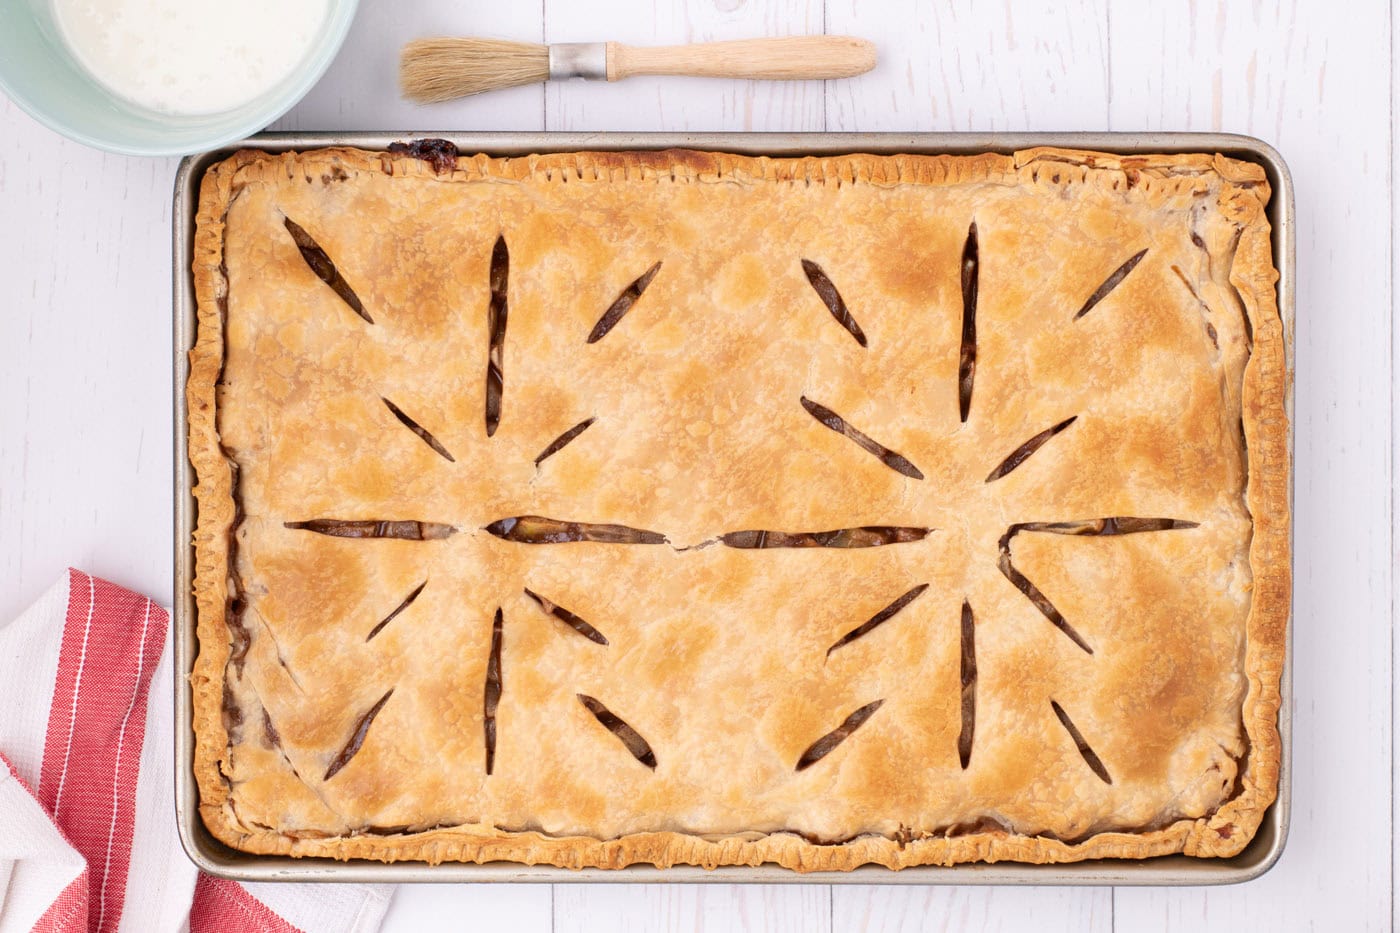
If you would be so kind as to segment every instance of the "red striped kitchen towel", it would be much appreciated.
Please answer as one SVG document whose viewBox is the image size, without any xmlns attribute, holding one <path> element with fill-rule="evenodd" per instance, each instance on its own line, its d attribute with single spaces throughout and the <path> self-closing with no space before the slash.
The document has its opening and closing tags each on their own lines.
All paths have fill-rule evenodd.
<svg viewBox="0 0 1400 933">
<path fill-rule="evenodd" d="M 189 930 L 193 933 L 368 931 L 379 928 L 393 889 L 383 885 L 237 884 L 199 873 L 182 851 L 174 823 L 172 676 L 167 612 L 144 597 L 78 571 L 71 571 L 23 615 L 0 629 L 0 933 L 34 930 L 56 933 Z"/>
</svg>

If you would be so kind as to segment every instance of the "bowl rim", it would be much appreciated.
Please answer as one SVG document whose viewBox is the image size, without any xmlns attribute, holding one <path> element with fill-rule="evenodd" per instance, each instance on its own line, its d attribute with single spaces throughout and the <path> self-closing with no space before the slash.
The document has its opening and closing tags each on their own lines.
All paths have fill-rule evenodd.
<svg viewBox="0 0 1400 933">
<path fill-rule="evenodd" d="M 293 108 L 325 74 L 343 46 L 358 9 L 359 0 L 332 0 L 328 5 L 329 29 L 324 38 L 309 50 L 309 66 L 297 76 L 268 107 L 254 113 L 227 130 L 186 145 L 162 144 L 158 142 L 133 144 L 103 138 L 55 118 L 15 89 L 0 68 L 0 89 L 16 107 L 43 126 L 71 140 L 98 150 L 126 156 L 160 157 L 183 156 L 223 147 L 259 132 Z"/>
</svg>

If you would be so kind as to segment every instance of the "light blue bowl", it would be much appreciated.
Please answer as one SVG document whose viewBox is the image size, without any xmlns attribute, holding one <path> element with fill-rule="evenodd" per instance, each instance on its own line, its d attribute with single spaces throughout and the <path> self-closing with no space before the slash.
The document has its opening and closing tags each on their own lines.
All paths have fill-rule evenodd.
<svg viewBox="0 0 1400 933">
<path fill-rule="evenodd" d="M 300 100 L 325 72 L 341 46 L 355 14 L 358 0 L 330 0 L 328 16 L 313 44 L 294 71 L 263 95 L 236 109 L 215 114 L 188 116 L 164 114 L 127 102 L 102 87 L 74 60 L 61 36 L 49 0 L 0 0 L 0 88 L 21 108 L 47 127 L 86 145 L 126 155 L 157 156 L 184 155 L 213 149 L 246 137 L 266 127 Z"/>
</svg>

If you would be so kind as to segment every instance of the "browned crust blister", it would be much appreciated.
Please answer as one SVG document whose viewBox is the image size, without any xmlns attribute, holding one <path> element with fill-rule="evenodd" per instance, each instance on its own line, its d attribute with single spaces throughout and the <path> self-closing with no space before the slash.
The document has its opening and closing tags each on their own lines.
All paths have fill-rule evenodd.
<svg viewBox="0 0 1400 933">
<path fill-rule="evenodd" d="M 1141 858 L 1178 852 L 1201 857 L 1235 856 L 1253 838 L 1278 789 L 1281 748 L 1277 724 L 1291 594 L 1288 426 L 1284 400 L 1289 381 L 1266 207 L 1270 191 L 1260 166 L 1216 155 L 1113 155 L 1052 149 L 973 157 L 873 156 L 773 159 L 685 151 L 563 154 L 494 160 L 481 156 L 459 159 L 452 171 L 436 175 L 434 166 L 405 154 L 329 149 L 280 155 L 243 151 L 212 167 L 202 181 L 193 254 L 198 326 L 187 389 L 190 459 L 197 475 L 194 591 L 199 652 L 190 679 L 194 697 L 195 767 L 202 819 L 216 838 L 243 852 L 352 859 L 486 862 L 500 860 L 574 868 L 688 864 L 709 867 L 774 863 L 799 871 L 848 870 L 869 863 L 895 868 L 976 861 L 1069 862 L 1093 858 Z M 1215 174 L 1222 184 L 1218 209 L 1242 231 L 1229 276 L 1253 328 L 1253 346 L 1244 374 L 1242 397 L 1248 460 L 1247 504 L 1254 525 L 1250 553 L 1253 586 L 1244 657 L 1248 686 L 1242 713 L 1249 749 L 1236 794 L 1209 815 L 1140 833 L 1098 833 L 1076 843 L 993 830 L 897 839 L 872 834 L 836 844 L 816 844 L 791 833 L 749 834 L 716 839 L 671 832 L 633 834 L 614 839 L 556 837 L 473 824 L 409 834 L 303 838 L 244 825 L 235 814 L 226 772 L 230 740 L 221 716 L 223 684 L 235 637 L 227 617 L 232 593 L 231 534 L 237 521 L 236 470 L 220 446 L 215 387 L 222 369 L 227 284 L 222 259 L 225 216 L 241 187 L 268 178 L 328 173 L 378 172 L 455 183 L 472 180 L 537 178 L 594 181 L 646 178 L 659 183 L 800 183 L 808 185 L 945 185 L 988 180 L 1042 186 L 1080 184 L 1127 192 L 1149 202 L 1166 200 L 1195 178 Z"/>
</svg>

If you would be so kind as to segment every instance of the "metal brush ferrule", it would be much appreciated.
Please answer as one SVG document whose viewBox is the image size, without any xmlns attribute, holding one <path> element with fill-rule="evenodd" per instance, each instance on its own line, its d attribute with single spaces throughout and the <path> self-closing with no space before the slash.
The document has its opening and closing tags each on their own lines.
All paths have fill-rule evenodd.
<svg viewBox="0 0 1400 933">
<path fill-rule="evenodd" d="M 552 44 L 548 46 L 549 65 L 549 79 L 554 80 L 572 78 L 599 79 L 607 80 L 607 64 L 606 43 L 566 43 Z"/>
</svg>

